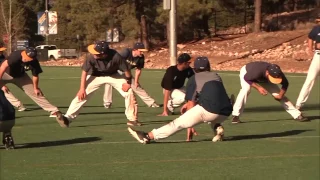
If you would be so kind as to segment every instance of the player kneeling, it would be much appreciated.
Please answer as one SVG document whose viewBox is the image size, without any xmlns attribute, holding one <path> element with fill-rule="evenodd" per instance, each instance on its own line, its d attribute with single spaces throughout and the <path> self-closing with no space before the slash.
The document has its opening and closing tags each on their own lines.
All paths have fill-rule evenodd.
<svg viewBox="0 0 320 180">
<path fill-rule="evenodd" d="M 147 133 L 141 131 L 137 131 L 129 127 L 128 130 L 133 137 L 141 143 L 146 144 L 152 140 L 156 140 L 166 138 L 179 131 L 186 128 L 190 128 L 191 134 L 195 133 L 192 127 L 198 124 L 206 122 L 210 122 L 211 127 L 215 134 L 213 140 L 214 142 L 222 140 L 223 138 L 224 131 L 221 123 L 225 121 L 232 112 L 232 105 L 223 84 L 222 80 L 218 74 L 210 71 L 210 64 L 207 57 L 197 57 L 194 63 L 195 75 L 190 78 L 187 84 L 185 100 L 188 102 L 183 106 L 181 111 L 183 114 L 179 117 L 171 122 L 157 129 L 155 129 Z"/>
</svg>

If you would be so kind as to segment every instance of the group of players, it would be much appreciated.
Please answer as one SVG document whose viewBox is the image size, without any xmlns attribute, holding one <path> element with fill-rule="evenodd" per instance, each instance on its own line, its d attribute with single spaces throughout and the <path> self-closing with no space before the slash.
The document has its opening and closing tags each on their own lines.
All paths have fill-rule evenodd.
<svg viewBox="0 0 320 180">
<path fill-rule="evenodd" d="M 149 143 L 153 140 L 163 139 L 183 129 L 188 129 L 187 141 L 192 140 L 192 136 L 197 134 L 193 127 L 200 123 L 208 122 L 215 134 L 212 140 L 214 142 L 223 140 L 224 130 L 222 123 L 232 114 L 232 123 L 241 123 L 240 118 L 252 86 L 262 95 L 271 94 L 295 120 L 302 122 L 308 120 L 300 111 L 308 97 L 319 71 L 320 51 L 320 26 L 316 26 L 309 34 L 309 49 L 315 49 L 314 54 L 307 78 L 298 98 L 296 105 L 293 105 L 285 95 L 290 84 L 278 65 L 260 61 L 248 63 L 240 69 L 240 79 L 241 89 L 236 99 L 232 93 L 229 98 L 221 77 L 215 72 L 211 71 L 209 59 L 203 56 L 193 57 L 186 53 L 181 53 L 177 59 L 177 65 L 171 66 L 166 70 L 161 83 L 163 90 L 163 112 L 158 116 L 167 116 L 174 113 L 174 109 L 181 106 L 180 116 L 171 122 L 157 129 L 147 132 L 134 130 L 131 126 L 141 126 L 142 124 L 138 119 L 138 107 L 135 94 L 139 96 L 147 106 L 156 108 L 161 107 L 156 102 L 141 86 L 139 82 L 141 71 L 144 66 L 144 57 L 143 52 L 147 51 L 142 43 L 135 43 L 132 48 L 127 48 L 119 53 L 115 50 L 110 48 L 107 42 L 100 41 L 88 46 L 89 54 L 83 64 L 80 83 L 80 88 L 65 114 L 61 113 L 57 107 L 49 103 L 39 87 L 39 74 L 43 72 L 37 58 L 37 49 L 30 47 L 12 52 L 7 58 L 3 56 L 4 47 L 0 48 L 0 59 L 1 63 L 0 70 L 0 85 L 2 89 L 0 93 L 0 132 L 3 132 L 3 143 L 7 149 L 14 148 L 14 143 L 11 131 L 15 123 L 15 106 L 19 112 L 26 110 L 22 102 L 17 99 L 4 84 L 11 83 L 23 90 L 33 101 L 46 111 L 50 112 L 50 117 L 55 117 L 61 127 L 69 127 L 79 114 L 81 109 L 96 90 L 103 86 L 105 90 L 103 101 L 105 108 L 111 108 L 112 102 L 112 89 L 116 89 L 125 99 L 125 112 L 129 132 L 135 139 L 144 144 Z M 135 78 L 131 73 L 131 69 L 135 69 Z M 31 70 L 32 78 L 25 72 Z M 187 77 L 189 82 L 184 87 Z M 189 66 L 193 63 L 193 69 Z M 314 47 L 313 41 L 317 42 Z M 283 85 L 280 89 L 278 84 Z"/>
</svg>

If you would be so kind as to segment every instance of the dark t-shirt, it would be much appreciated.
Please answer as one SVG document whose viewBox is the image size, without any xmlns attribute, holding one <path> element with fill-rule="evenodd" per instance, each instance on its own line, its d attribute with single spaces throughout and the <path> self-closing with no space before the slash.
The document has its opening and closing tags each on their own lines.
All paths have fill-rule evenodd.
<svg viewBox="0 0 320 180">
<path fill-rule="evenodd" d="M 0 65 L 5 59 L 5 58 L 4 54 L 1 54 L 0 57 Z"/>
<path fill-rule="evenodd" d="M 171 66 L 167 69 L 165 74 L 162 80 L 161 84 L 162 88 L 166 89 L 167 90 L 179 89 L 184 86 L 184 85 L 186 78 L 189 78 L 194 75 L 194 71 L 189 66 L 189 68 L 182 71 L 179 71 L 177 67 L 177 65 L 173 66 Z"/>
<path fill-rule="evenodd" d="M 33 76 L 37 76 L 41 73 L 43 72 L 39 62 L 36 58 L 31 61 L 27 62 L 24 62 L 23 63 L 21 54 L 22 50 L 19 50 L 12 52 L 8 58 L 7 57 L 9 67 L 7 73 L 11 76 L 15 78 L 22 77 L 25 73 L 27 71 L 31 70 Z"/>
<path fill-rule="evenodd" d="M 106 59 L 95 59 L 91 54 L 87 56 L 86 60 L 85 61 L 82 66 L 82 69 L 90 75 L 97 76 L 110 76 L 113 74 L 117 73 L 118 70 L 123 71 L 123 72 L 129 70 L 127 64 L 119 53 L 112 49 L 111 48 Z"/>
<path fill-rule="evenodd" d="M 133 69 L 136 68 L 140 69 L 144 68 L 145 57 L 143 55 L 140 57 L 133 57 L 132 54 L 132 49 L 127 48 L 125 49 L 119 53 L 124 59 L 128 64 L 129 69 Z"/>
<path fill-rule="evenodd" d="M 245 81 L 249 83 L 251 85 L 253 82 L 258 83 L 264 83 L 269 82 L 269 81 L 265 74 L 267 69 L 271 64 L 266 62 L 259 61 L 257 62 L 251 62 L 246 65 L 246 70 L 247 72 L 244 77 Z M 287 79 L 284 74 L 281 75 L 282 79 L 281 86 L 282 84 L 282 89 L 286 90 L 288 88 L 289 84 L 288 80 Z"/>
<path fill-rule="evenodd" d="M 185 101 L 193 101 L 198 102 L 199 105 L 209 112 L 216 114 L 228 116 L 232 113 L 233 108 L 230 102 L 230 100 L 225 89 L 221 78 L 218 74 L 213 72 L 206 71 L 204 72 L 197 73 L 190 78 L 187 84 L 186 88 L 186 92 Z"/>
<path fill-rule="evenodd" d="M 315 44 L 320 43 L 320 25 L 318 25 L 314 27 L 313 28 L 310 32 L 308 36 L 309 39 L 311 39 L 317 43 Z M 317 49 L 315 45 L 315 49 L 318 50 L 320 50 L 320 49 Z"/>
</svg>

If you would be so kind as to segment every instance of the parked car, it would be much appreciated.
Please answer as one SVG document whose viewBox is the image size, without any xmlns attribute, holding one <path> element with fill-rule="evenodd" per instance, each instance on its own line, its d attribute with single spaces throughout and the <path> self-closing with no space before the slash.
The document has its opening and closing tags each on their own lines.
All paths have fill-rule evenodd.
<svg viewBox="0 0 320 180">
<path fill-rule="evenodd" d="M 37 48 L 35 49 L 47 49 L 48 51 L 48 59 L 52 60 L 56 60 L 60 58 L 61 57 L 61 53 L 60 49 L 58 49 L 56 45 L 40 45 L 35 47 Z"/>
<path fill-rule="evenodd" d="M 36 46 L 36 49 L 47 49 L 48 51 L 48 59 L 52 60 L 56 60 L 60 58 L 75 58 L 79 55 L 78 54 L 76 49 L 58 49 L 56 45 L 38 45 L 40 46 Z"/>
</svg>

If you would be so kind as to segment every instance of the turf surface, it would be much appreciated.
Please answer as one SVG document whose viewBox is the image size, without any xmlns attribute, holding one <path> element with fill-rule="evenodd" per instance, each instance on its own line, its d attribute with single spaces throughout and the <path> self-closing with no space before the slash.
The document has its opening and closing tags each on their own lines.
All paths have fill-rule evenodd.
<svg viewBox="0 0 320 180">
<path fill-rule="evenodd" d="M 71 125 L 69 129 L 61 129 L 54 119 L 48 117 L 49 113 L 45 112 L 35 104 L 15 86 L 9 85 L 10 90 L 32 111 L 17 112 L 16 125 L 13 130 L 13 134 L 17 149 L 8 151 L 0 147 L 0 180 L 66 179 L 70 180 L 83 179 L 93 180 L 102 179 L 234 179 L 289 179 L 318 180 L 320 167 L 319 103 L 319 79 L 315 84 L 304 111 L 305 115 L 311 118 L 311 122 L 300 123 L 293 120 L 271 96 L 262 97 L 254 89 L 249 97 L 245 112 L 241 118 L 246 123 L 231 125 L 230 118 L 224 124 L 226 132 L 226 142 L 211 143 L 212 133 L 207 123 L 195 127 L 199 135 L 194 138 L 195 142 L 185 143 L 186 131 L 182 131 L 167 139 L 148 145 L 141 145 L 130 136 L 126 129 L 126 119 L 124 113 L 124 102 L 118 92 L 114 91 L 114 102 L 112 108 L 107 110 L 102 107 L 103 87 L 98 91 L 82 110 L 80 115 Z M 71 101 L 77 92 L 79 87 L 80 68 L 45 67 L 40 82 L 40 86 L 51 103 L 59 107 L 65 113 Z M 158 127 L 178 116 L 158 117 L 162 109 L 148 108 L 139 100 L 139 120 L 145 124 L 137 129 L 148 131 Z M 142 73 L 141 84 L 158 102 L 162 104 L 162 90 L 159 85 L 164 72 L 160 70 L 155 71 L 147 70 Z M 287 74 L 290 84 L 287 96 L 295 102 L 306 76 L 299 74 Z M 240 87 L 238 73 L 234 72 L 220 72 L 229 94 L 233 93 L 237 95 Z"/>
</svg>

